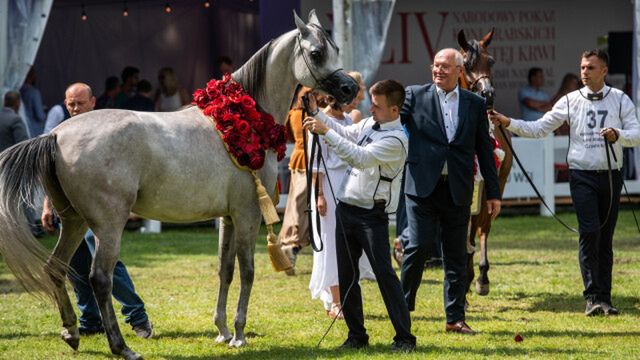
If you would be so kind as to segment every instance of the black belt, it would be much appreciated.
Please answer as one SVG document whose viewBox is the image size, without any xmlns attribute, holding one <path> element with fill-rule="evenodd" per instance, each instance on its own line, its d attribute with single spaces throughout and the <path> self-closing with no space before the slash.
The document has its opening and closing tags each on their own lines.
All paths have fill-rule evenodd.
<svg viewBox="0 0 640 360">
<path fill-rule="evenodd" d="M 386 205 L 386 200 L 385 200 L 379 199 L 381 200 L 374 200 L 374 205 Z"/>
<path fill-rule="evenodd" d="M 441 174 L 439 178 L 440 183 L 441 182 L 445 182 L 448 181 L 448 174 Z"/>
</svg>

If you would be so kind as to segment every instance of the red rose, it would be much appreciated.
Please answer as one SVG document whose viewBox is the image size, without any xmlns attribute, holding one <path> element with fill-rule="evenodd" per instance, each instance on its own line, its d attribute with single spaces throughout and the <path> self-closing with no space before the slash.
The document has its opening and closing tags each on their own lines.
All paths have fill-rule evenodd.
<svg viewBox="0 0 640 360">
<path fill-rule="evenodd" d="M 243 120 L 240 120 L 236 122 L 234 126 L 237 131 L 244 136 L 247 136 L 250 132 L 251 134 L 251 126 L 247 122 Z"/>
<path fill-rule="evenodd" d="M 259 154 L 254 153 L 250 158 L 250 163 L 249 167 L 254 170 L 259 170 L 257 169 L 263 168 L 262 167 L 264 163 L 264 156 Z"/>
<path fill-rule="evenodd" d="M 255 102 L 251 97 L 247 95 L 243 95 L 241 98 L 241 102 L 242 106 L 246 109 L 251 109 L 255 108 L 256 103 Z"/>
</svg>

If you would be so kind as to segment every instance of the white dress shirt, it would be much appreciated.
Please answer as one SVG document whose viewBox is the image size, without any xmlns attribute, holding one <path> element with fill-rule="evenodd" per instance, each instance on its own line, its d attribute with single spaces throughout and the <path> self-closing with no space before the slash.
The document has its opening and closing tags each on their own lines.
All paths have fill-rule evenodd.
<svg viewBox="0 0 640 360">
<path fill-rule="evenodd" d="M 370 117 L 352 125 L 342 126 L 321 111 L 315 117 L 331 128 L 324 136 L 324 139 L 340 158 L 348 163 L 349 167 L 338 192 L 338 199 L 348 204 L 372 210 L 377 200 L 384 200 L 386 204 L 386 213 L 395 212 L 400 193 L 400 186 L 404 164 L 408 149 L 408 141 L 399 118 L 392 121 L 380 124 L 380 128 L 376 130 L 372 127 L 377 123 Z M 394 180 L 385 182 L 384 178 Z"/>
<path fill-rule="evenodd" d="M 459 120 L 458 114 L 459 106 L 459 88 L 457 85 L 455 89 L 447 93 L 445 90 L 441 89 L 436 86 L 436 89 L 438 96 L 442 113 L 442 116 L 448 141 L 450 143 L 452 142 L 455 136 Z M 447 163 L 445 162 L 442 172 L 443 175 L 448 174 Z"/>
</svg>

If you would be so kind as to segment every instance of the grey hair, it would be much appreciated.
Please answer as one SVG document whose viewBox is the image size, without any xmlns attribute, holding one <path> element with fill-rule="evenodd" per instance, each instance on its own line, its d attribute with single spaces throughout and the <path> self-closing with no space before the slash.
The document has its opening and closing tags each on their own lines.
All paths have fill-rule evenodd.
<svg viewBox="0 0 640 360">
<path fill-rule="evenodd" d="M 453 48 L 446 48 L 437 52 L 434 58 L 441 56 L 446 56 L 446 53 L 451 52 L 453 52 L 454 56 L 454 59 L 457 66 L 464 66 L 464 59 L 462 54 L 457 50 Z"/>
</svg>

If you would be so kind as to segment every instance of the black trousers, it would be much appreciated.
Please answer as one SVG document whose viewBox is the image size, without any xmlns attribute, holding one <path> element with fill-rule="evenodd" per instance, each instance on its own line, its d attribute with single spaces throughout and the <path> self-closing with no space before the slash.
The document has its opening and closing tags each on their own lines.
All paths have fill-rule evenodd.
<svg viewBox="0 0 640 360">
<path fill-rule="evenodd" d="M 448 181 L 440 180 L 431 195 L 425 198 L 406 195 L 405 199 L 410 232 L 409 241 L 404 250 L 404 256 L 401 277 L 402 286 L 407 303 L 410 310 L 415 310 L 415 298 L 422 279 L 424 267 L 429 251 L 430 244 L 434 242 L 440 227 L 441 231 L 441 248 L 445 275 L 444 284 L 444 304 L 447 322 L 451 323 L 466 319 L 464 310 L 467 275 L 466 269 L 467 255 L 467 237 L 470 214 L 470 206 L 458 206 L 454 204 Z"/>
<path fill-rule="evenodd" d="M 415 344 L 416 338 L 411 333 L 411 323 L 409 313 L 398 278 L 391 265 L 388 229 L 388 217 L 384 209 L 384 204 L 377 205 L 371 210 L 342 203 L 338 203 L 336 211 L 336 247 L 340 294 L 342 307 L 346 323 L 349 329 L 349 337 L 364 342 L 369 341 L 364 324 L 361 289 L 358 282 L 359 276 L 358 261 L 364 251 L 368 258 L 373 270 L 389 316 L 396 333 L 394 340 L 411 342 Z"/>
<path fill-rule="evenodd" d="M 570 187 L 573 204 L 576 211 L 579 228 L 579 262 L 584 285 L 583 295 L 586 300 L 611 302 L 612 272 L 613 258 L 612 241 L 618 215 L 620 193 L 622 186 L 622 179 L 620 171 L 612 171 L 612 178 L 613 188 L 610 189 L 608 171 L 596 171 L 570 170 Z"/>
</svg>

